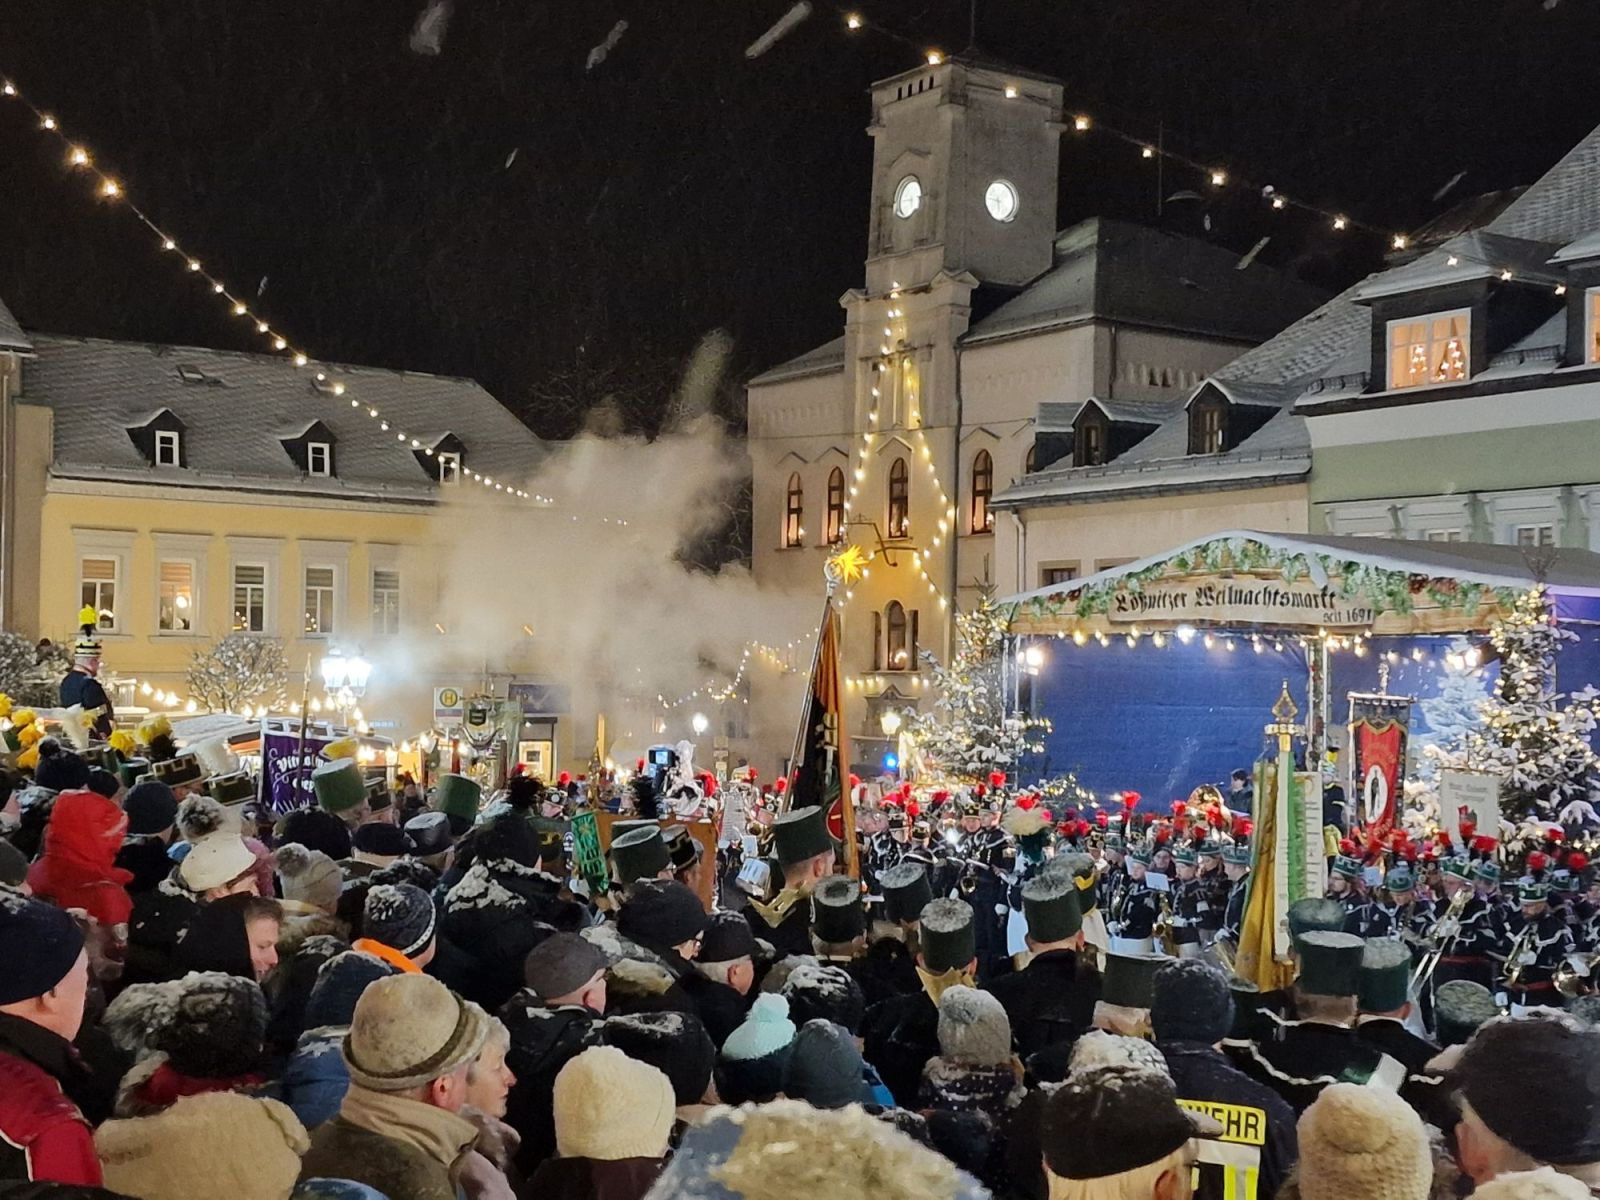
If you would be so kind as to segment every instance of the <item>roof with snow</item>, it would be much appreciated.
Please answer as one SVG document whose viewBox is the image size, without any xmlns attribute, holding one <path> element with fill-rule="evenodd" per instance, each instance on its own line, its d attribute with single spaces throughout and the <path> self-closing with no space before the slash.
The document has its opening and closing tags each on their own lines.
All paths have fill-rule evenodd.
<svg viewBox="0 0 1600 1200">
<path fill-rule="evenodd" d="M 20 401 L 54 409 L 53 471 L 56 475 L 182 487 L 224 487 L 414 502 L 437 499 L 439 488 L 416 455 L 453 433 L 462 442 L 466 467 L 520 485 L 547 451 L 539 439 L 474 380 L 409 372 L 321 363 L 302 369 L 283 357 L 196 348 L 34 334 L 35 357 L 25 363 Z M 184 467 L 152 466 L 128 433 L 168 410 L 184 424 Z M 335 477 L 307 477 L 285 450 L 282 438 L 319 420 L 335 437 Z M 368 416 L 369 405 L 381 411 L 378 419 Z"/>
<path fill-rule="evenodd" d="M 16 319 L 1 299 L 0 302 L 0 351 L 7 351 L 19 353 L 27 353 L 33 348 L 27 336 Z"/>
</svg>

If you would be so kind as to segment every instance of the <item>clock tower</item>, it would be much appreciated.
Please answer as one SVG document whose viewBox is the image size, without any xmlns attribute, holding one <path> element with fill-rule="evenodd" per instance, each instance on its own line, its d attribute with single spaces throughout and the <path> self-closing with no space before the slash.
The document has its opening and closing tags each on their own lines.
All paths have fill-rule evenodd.
<svg viewBox="0 0 1600 1200">
<path fill-rule="evenodd" d="M 878 82 L 872 89 L 873 180 L 866 286 L 869 294 L 928 284 L 940 273 L 969 273 L 980 283 L 1021 286 L 1051 266 L 1056 214 L 1062 84 L 1048 78 L 965 53 Z"/>
</svg>

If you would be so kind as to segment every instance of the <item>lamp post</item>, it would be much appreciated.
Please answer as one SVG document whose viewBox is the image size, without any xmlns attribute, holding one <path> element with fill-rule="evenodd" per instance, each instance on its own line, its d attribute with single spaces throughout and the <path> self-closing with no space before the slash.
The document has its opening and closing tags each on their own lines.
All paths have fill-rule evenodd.
<svg viewBox="0 0 1600 1200">
<path fill-rule="evenodd" d="M 370 664 L 358 655 L 346 657 L 339 648 L 335 647 L 321 660 L 320 671 L 325 687 L 334 706 L 339 710 L 342 719 L 347 726 L 353 711 L 360 721 L 357 706 L 367 687 L 372 669 Z"/>
<path fill-rule="evenodd" d="M 696 736 L 703 736 L 709 727 L 709 720 L 705 714 L 700 712 L 695 712 L 691 719 L 691 726 Z"/>
<path fill-rule="evenodd" d="M 898 709 L 887 708 L 882 711 L 879 718 L 880 728 L 885 736 L 893 745 L 895 778 L 902 778 L 903 772 L 904 744 L 899 736 L 904 725 L 904 717 Z"/>
</svg>

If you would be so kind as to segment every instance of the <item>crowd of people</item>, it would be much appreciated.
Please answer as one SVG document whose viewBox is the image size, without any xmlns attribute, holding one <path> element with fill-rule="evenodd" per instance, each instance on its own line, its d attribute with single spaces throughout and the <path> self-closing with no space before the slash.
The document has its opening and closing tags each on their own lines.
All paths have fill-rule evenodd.
<svg viewBox="0 0 1600 1200">
<path fill-rule="evenodd" d="M 316 802 L 260 823 L 197 763 L 155 771 L 47 743 L 0 810 L 0 1198 L 123 1196 L 147 1199 L 660 1200 L 671 1197 L 996 1197 L 1023 1200 L 1429 1200 L 1479 1191 L 1490 1200 L 1576 1200 L 1600 1186 L 1600 1037 L 1588 1005 L 1542 989 L 1511 996 L 1528 1015 L 1503 1016 L 1494 988 L 1447 952 L 1423 995 L 1414 985 L 1418 956 L 1439 946 L 1438 921 L 1411 923 L 1417 888 L 1300 900 L 1288 913 L 1296 979 L 1272 993 L 1232 976 L 1214 950 L 1236 926 L 1249 878 L 1248 827 L 1207 818 L 1160 840 L 1138 821 L 1057 820 L 998 788 L 952 797 L 936 832 L 904 797 L 861 809 L 858 846 L 839 846 L 820 807 L 747 813 L 767 886 L 740 889 L 741 861 L 708 862 L 684 826 L 640 817 L 612 831 L 603 886 L 583 874 L 561 829 L 573 795 L 521 776 L 490 798 L 463 776 L 446 776 L 429 797 L 356 787 L 338 761 L 314 774 Z M 1479 892 L 1451 907 L 1459 864 L 1444 862 L 1438 899 L 1451 937 L 1481 925 L 1539 953 Z M 1537 930 L 1545 920 L 1530 880 L 1520 909 Z"/>
</svg>

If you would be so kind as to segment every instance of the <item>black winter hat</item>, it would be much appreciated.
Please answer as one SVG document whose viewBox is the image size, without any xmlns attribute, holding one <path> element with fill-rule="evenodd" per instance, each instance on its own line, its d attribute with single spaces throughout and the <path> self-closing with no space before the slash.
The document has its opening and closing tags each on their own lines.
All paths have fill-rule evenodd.
<svg viewBox="0 0 1600 1200">
<path fill-rule="evenodd" d="M 54 906 L 10 890 L 0 890 L 0 961 L 6 962 L 6 970 L 0 973 L 0 1004 L 9 1004 L 43 995 L 58 985 L 74 967 L 84 946 L 84 937 L 77 924 L 66 912 Z"/>
<path fill-rule="evenodd" d="M 965 968 L 976 955 L 973 909 L 966 901 L 955 899 L 940 899 L 929 903 L 920 913 L 921 933 L 921 953 L 925 969 L 936 974 L 958 968 Z"/>
<path fill-rule="evenodd" d="M 797 1031 L 784 1087 L 784 1094 L 822 1109 L 842 1108 L 850 1104 L 870 1102 L 861 1054 L 847 1030 L 827 1020 L 817 1019 L 808 1022 Z"/>
<path fill-rule="evenodd" d="M 318 850 L 337 862 L 349 859 L 352 847 L 350 830 L 339 817 L 319 807 L 309 807 L 293 811 L 286 815 L 279 826 L 278 839 L 280 843 L 296 842 L 311 850 Z"/>
<path fill-rule="evenodd" d="M 755 938 L 748 921 L 738 912 L 720 910 L 710 915 L 702 935 L 702 942 L 697 961 L 707 963 L 729 963 L 747 957 L 754 958 L 756 951 Z"/>
<path fill-rule="evenodd" d="M 674 880 L 649 879 L 636 882 L 629 890 L 618 913 L 617 928 L 621 935 L 649 949 L 661 952 L 689 941 L 701 934 L 707 925 L 708 917 L 698 896 L 685 885 Z"/>
<path fill-rule="evenodd" d="M 367 893 L 363 911 L 363 935 L 408 956 L 422 953 L 434 939 L 437 919 L 436 907 L 429 895 L 411 884 L 385 885 L 372 886 Z"/>
<path fill-rule="evenodd" d="M 826 944 L 841 945 L 852 942 L 865 931 L 865 917 L 860 882 L 846 875 L 834 875 L 819 881 L 812 894 L 812 929 L 818 939 Z"/>
<path fill-rule="evenodd" d="M 87 785 L 88 789 L 108 799 L 114 799 L 122 787 L 121 780 L 111 772 L 98 767 L 94 767 L 89 770 Z"/>
<path fill-rule="evenodd" d="M 166 784 L 152 778 L 144 778 L 129 789 L 123 799 L 123 808 L 129 820 L 128 835 L 153 835 L 172 827 L 175 823 L 178 804 L 171 788 Z"/>
<path fill-rule="evenodd" d="M 789 1002 L 791 1020 L 798 1026 L 817 1019 L 825 1020 L 844 1028 L 854 1035 L 859 1035 L 864 1018 L 865 998 L 860 985 L 844 968 L 831 964 L 814 964 L 806 960 L 792 970 L 785 981 L 781 993 Z"/>
<path fill-rule="evenodd" d="M 472 856 L 475 861 L 510 860 L 526 867 L 537 868 L 542 854 L 538 835 L 532 824 L 524 814 L 517 812 L 504 814 L 485 824 L 478 827 L 472 838 Z"/>
<path fill-rule="evenodd" d="M 155 1032 L 154 1047 L 166 1054 L 173 1069 L 187 1076 L 212 1079 L 232 1078 L 261 1068 L 268 1013 L 265 997 L 256 982 L 216 972 L 190 973 L 180 981 L 181 989 L 169 1019 Z"/>
<path fill-rule="evenodd" d="M 1045 1165 L 1050 1173 L 1066 1179 L 1096 1179 L 1116 1175 L 1161 1161 L 1197 1136 L 1215 1137 L 1222 1129 L 1213 1119 L 1180 1108 L 1171 1079 L 1147 1068 L 1109 1066 L 1072 1074 L 1046 1099 L 1041 1128 Z"/>
<path fill-rule="evenodd" d="M 615 1047 L 631 1058 L 655 1067 L 669 1078 L 679 1106 L 697 1104 L 704 1099 L 716 1060 L 716 1049 L 698 1016 L 670 1011 L 611 1016 L 597 1026 L 599 1044 Z"/>
<path fill-rule="evenodd" d="M 34 771 L 34 781 L 36 785 L 58 792 L 81 789 L 87 786 L 89 778 L 89 767 L 78 755 L 65 747 L 54 738 L 46 737 L 38 743 L 38 761 Z"/>
<path fill-rule="evenodd" d="M 1187 1041 L 1213 1044 L 1230 1035 L 1234 1017 L 1232 996 L 1226 973 L 1200 959 L 1178 959 L 1158 966 L 1153 977 L 1150 1013 L 1152 1029 L 1158 1041 Z"/>
<path fill-rule="evenodd" d="M 416 854 L 422 857 L 432 857 L 443 853 L 450 848 L 454 840 L 446 813 L 429 811 L 420 814 L 405 822 L 404 832 L 411 838 Z"/>
<path fill-rule="evenodd" d="M 353 850 L 379 857 L 398 858 L 410 852 L 413 848 L 410 840 L 403 830 L 386 822 L 369 822 L 358 827 L 351 838 Z"/>
<path fill-rule="evenodd" d="M 410 858 L 401 858 L 372 872 L 367 878 L 374 885 L 408 883 L 430 894 L 434 892 L 439 883 L 439 874 L 424 863 Z"/>
<path fill-rule="evenodd" d="M 1557 1166 L 1600 1162 L 1600 1030 L 1582 1026 L 1564 1015 L 1492 1021 L 1478 1029 L 1447 1078 L 1489 1130 L 1519 1151 L 1539 1162 Z M 1531 1102 L 1541 1096 L 1552 1098 L 1550 1103 Z"/>
<path fill-rule="evenodd" d="M 378 979 L 399 973 L 396 968 L 376 956 L 355 950 L 346 950 L 325 961 L 318 970 L 303 1013 L 305 1029 L 348 1026 L 351 1022 L 357 1001 L 368 985 Z"/>
</svg>

